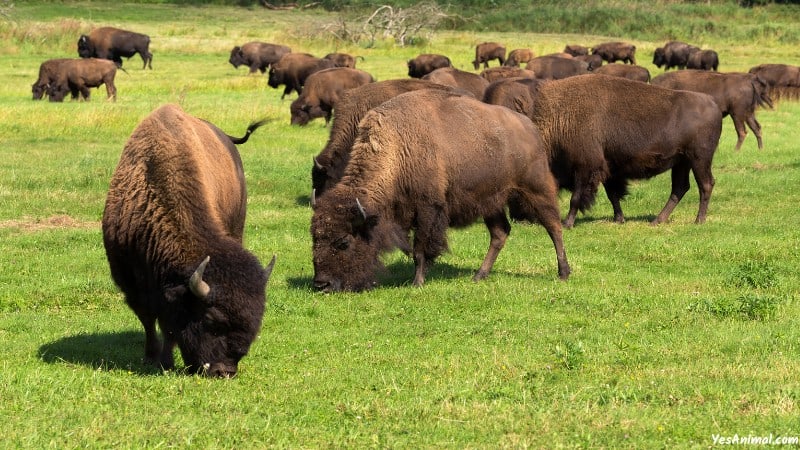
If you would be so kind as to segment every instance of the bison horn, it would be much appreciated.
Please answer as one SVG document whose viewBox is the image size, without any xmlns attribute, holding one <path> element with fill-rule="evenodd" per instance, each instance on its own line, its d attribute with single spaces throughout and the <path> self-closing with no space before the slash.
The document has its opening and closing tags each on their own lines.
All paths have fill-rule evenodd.
<svg viewBox="0 0 800 450">
<path fill-rule="evenodd" d="M 210 256 L 207 256 L 199 265 L 190 278 L 189 283 L 189 287 L 194 295 L 201 299 L 205 299 L 210 293 L 210 287 L 202 278 L 205 269 L 210 260 Z"/>
<path fill-rule="evenodd" d="M 367 214 L 364 208 L 360 202 L 358 198 L 356 198 L 356 203 L 359 211 L 365 221 L 367 220 Z"/>
<path fill-rule="evenodd" d="M 325 169 L 324 168 L 318 161 L 316 157 L 313 157 L 314 164 L 317 169 L 321 170 Z"/>
<path fill-rule="evenodd" d="M 315 208 L 316 206 L 316 188 L 312 189 L 311 198 L 311 204 L 312 208 Z"/>
</svg>

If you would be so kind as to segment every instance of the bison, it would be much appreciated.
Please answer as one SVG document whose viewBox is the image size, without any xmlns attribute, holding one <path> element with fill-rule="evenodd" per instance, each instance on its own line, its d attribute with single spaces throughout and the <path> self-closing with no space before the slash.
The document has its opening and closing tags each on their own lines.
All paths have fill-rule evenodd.
<svg viewBox="0 0 800 450">
<path fill-rule="evenodd" d="M 494 67 L 483 70 L 480 74 L 481 77 L 485 79 L 490 83 L 499 79 L 517 77 L 532 78 L 536 77 L 533 71 L 517 67 L 500 66 L 502 67 Z"/>
<path fill-rule="evenodd" d="M 770 89 L 770 95 L 776 100 L 784 98 L 789 99 L 795 99 L 800 98 L 800 66 L 789 65 L 785 64 L 763 64 L 749 68 L 749 73 L 757 75 L 769 85 Z"/>
<path fill-rule="evenodd" d="M 452 66 L 451 60 L 446 56 L 438 54 L 421 54 L 407 62 L 408 72 L 408 76 L 414 78 L 421 78 L 425 75 L 437 69 Z"/>
<path fill-rule="evenodd" d="M 229 62 L 235 68 L 242 66 L 249 67 L 249 73 L 254 73 L 259 70 L 263 75 L 270 66 L 278 61 L 283 56 L 291 52 L 291 48 L 283 45 L 255 41 L 246 43 L 241 46 L 234 46 L 230 53 Z"/>
<path fill-rule="evenodd" d="M 359 59 L 363 61 L 365 59 L 361 56 L 355 57 L 349 54 L 345 53 L 330 53 L 326 55 L 325 54 L 324 58 L 332 61 L 335 67 L 343 67 L 355 69 L 356 67 L 356 60 Z"/>
<path fill-rule="evenodd" d="M 735 73 L 720 73 L 692 70 L 685 70 L 677 72 L 664 73 L 654 78 L 651 84 L 667 88 L 701 92 L 711 95 L 722 112 L 723 117 L 730 115 L 734 125 L 738 138 L 735 148 L 736 152 L 740 149 L 747 134 L 745 122 L 756 136 L 759 150 L 763 148 L 761 127 L 755 116 L 756 107 L 765 106 L 773 107 L 772 101 L 769 96 L 769 88 L 764 80 L 753 74 Z"/>
<path fill-rule="evenodd" d="M 579 45 L 571 44 L 567 44 L 562 52 L 572 55 L 570 56 L 584 56 L 589 55 L 589 48 Z"/>
<path fill-rule="evenodd" d="M 531 59 L 535 57 L 534 53 L 529 49 L 526 48 L 522 49 L 515 49 L 510 52 L 507 58 L 503 64 L 503 66 L 514 67 L 519 67 L 523 63 L 528 63 Z"/>
<path fill-rule="evenodd" d="M 345 167 L 349 160 L 351 148 L 356 138 L 358 123 L 369 110 L 403 93 L 417 90 L 426 89 L 453 91 L 453 87 L 416 79 L 397 79 L 376 82 L 352 89 L 344 93 L 341 99 L 337 103 L 328 141 L 320 153 L 314 157 L 311 174 L 312 184 L 312 203 L 314 195 L 320 195 L 337 183 L 341 178 Z"/>
<path fill-rule="evenodd" d="M 581 55 L 573 56 L 573 58 L 579 61 L 587 62 L 587 68 L 589 71 L 593 71 L 603 65 L 603 59 L 600 55 L 596 54 L 589 55 Z"/>
<path fill-rule="evenodd" d="M 78 55 L 83 58 L 99 58 L 113 60 L 119 67 L 123 66 L 121 57 L 129 58 L 138 52 L 144 63 L 143 68 L 152 68 L 152 55 L 149 51 L 150 37 L 144 34 L 110 27 L 101 27 L 91 31 L 89 35 L 81 35 L 78 41 Z"/>
<path fill-rule="evenodd" d="M 686 64 L 686 69 L 693 69 L 711 71 L 718 71 L 719 59 L 717 52 L 713 50 L 697 50 L 690 53 L 689 57 Z"/>
<path fill-rule="evenodd" d="M 50 102 L 60 102 L 64 100 L 67 92 L 71 93 L 73 99 L 78 98 L 78 93 L 86 100 L 90 99 L 90 88 L 105 84 L 107 92 L 107 98 L 115 101 L 117 92 L 114 82 L 117 66 L 114 62 L 105 59 L 90 58 L 86 59 L 70 59 L 59 65 L 55 81 L 51 82 L 47 91 Z"/>
<path fill-rule="evenodd" d="M 375 81 L 372 75 L 362 70 L 343 67 L 338 67 L 315 72 L 308 77 L 302 93 L 290 106 L 291 124 L 296 125 L 305 125 L 311 120 L 318 117 L 324 117 L 327 125 L 330 120 L 333 109 L 344 92 L 350 89 L 370 83 Z"/>
<path fill-rule="evenodd" d="M 267 283 L 276 257 L 265 267 L 242 246 L 246 209 L 246 189 L 242 161 L 234 144 L 243 143 L 262 122 L 251 124 L 243 138 L 232 138 L 210 123 L 188 115 L 176 105 L 165 105 L 155 110 L 139 124 L 127 142 L 111 180 L 102 219 L 103 240 L 112 277 L 145 330 L 145 360 L 165 369 L 174 368 L 173 349 L 178 346 L 188 371 L 229 378 L 237 374 L 239 360 L 245 356 L 259 331 L 265 307 Z M 156 325 L 160 328 L 164 343 L 159 343 Z"/>
<path fill-rule="evenodd" d="M 269 71 L 268 85 L 273 88 L 277 88 L 281 85 L 285 86 L 281 99 L 295 90 L 300 95 L 306 80 L 312 73 L 322 70 L 335 67 L 333 61 L 327 59 L 314 57 L 313 55 L 305 53 L 288 53 L 279 60 L 270 66 Z"/>
<path fill-rule="evenodd" d="M 634 45 L 622 42 L 607 42 L 596 45 L 592 49 L 592 54 L 600 55 L 603 59 L 609 63 L 620 61 L 624 63 L 636 64 L 635 54 L 636 48 Z"/>
<path fill-rule="evenodd" d="M 650 82 L 651 77 L 649 71 L 644 67 L 637 65 L 608 64 L 597 68 L 593 70 L 593 73 L 625 78 L 646 83 Z"/>
<path fill-rule="evenodd" d="M 71 59 L 60 58 L 47 60 L 40 64 L 38 77 L 32 86 L 32 92 L 33 100 L 39 100 L 43 98 L 45 93 L 49 90 L 50 85 L 56 81 L 62 64 L 67 61 L 71 61 Z M 73 98 L 77 98 L 76 94 Z"/>
<path fill-rule="evenodd" d="M 700 204 L 696 222 L 705 222 L 709 202 L 714 183 L 711 166 L 721 133 L 722 114 L 711 96 L 694 92 L 673 90 L 607 75 L 591 74 L 540 83 L 529 80 L 503 80 L 495 83 L 516 83 L 521 85 L 507 89 L 491 84 L 484 99 L 488 102 L 509 104 L 516 110 L 524 113 L 538 126 L 550 157 L 551 168 L 561 188 L 572 190 L 569 212 L 564 221 L 565 227 L 573 227 L 578 210 L 586 212 L 593 204 L 599 184 L 603 184 L 614 211 L 614 220 L 619 223 L 625 222 L 620 202 L 627 193 L 628 180 L 649 178 L 672 169 L 672 192 L 666 204 L 651 224 L 664 223 L 689 188 L 689 173 L 693 172 L 700 194 Z"/>
<path fill-rule="evenodd" d="M 663 47 L 657 48 L 654 52 L 653 64 L 660 68 L 664 66 L 666 72 L 671 68 L 676 67 L 683 70 L 686 67 L 690 54 L 699 48 L 680 41 L 668 41 Z"/>
<path fill-rule="evenodd" d="M 501 66 L 505 64 L 506 48 L 502 45 L 495 42 L 484 42 L 476 46 L 475 53 L 475 58 L 472 62 L 474 69 L 477 71 L 482 63 L 484 69 L 488 68 L 488 62 L 491 60 L 497 59 Z"/>
<path fill-rule="evenodd" d="M 533 59 L 526 65 L 525 69 L 533 71 L 535 78 L 547 80 L 555 80 L 588 73 L 588 63 L 572 58 L 567 58 L 556 56 L 541 56 Z"/>
<path fill-rule="evenodd" d="M 560 279 L 567 279 L 570 271 L 563 245 L 555 182 L 548 168 L 547 156 L 536 128 L 527 118 L 506 108 L 485 104 L 472 97 L 432 90 L 422 90 L 401 95 L 373 109 L 362 119 L 344 179 L 318 199 L 311 222 L 313 248 L 314 288 L 324 291 L 360 291 L 375 286 L 380 253 L 398 246 L 412 257 L 415 265 L 414 286 L 422 286 L 430 265 L 447 249 L 447 227 L 466 227 L 482 217 L 491 237 L 489 249 L 473 280 L 479 281 L 488 275 L 510 232 L 510 225 L 504 208 L 512 195 L 519 204 L 521 213 L 545 227 L 555 247 Z M 411 229 L 413 233 L 413 245 L 408 245 Z"/>
<path fill-rule="evenodd" d="M 478 99 L 482 99 L 485 88 L 490 84 L 486 79 L 477 74 L 464 71 L 451 67 L 437 69 L 421 78 L 423 80 L 430 81 L 436 83 L 462 89 Z"/>
</svg>

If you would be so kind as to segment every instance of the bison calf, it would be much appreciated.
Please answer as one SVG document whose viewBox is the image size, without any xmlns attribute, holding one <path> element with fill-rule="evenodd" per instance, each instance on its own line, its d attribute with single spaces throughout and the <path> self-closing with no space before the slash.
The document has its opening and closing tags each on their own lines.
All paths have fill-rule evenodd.
<svg viewBox="0 0 800 450">
<path fill-rule="evenodd" d="M 57 80 L 61 65 L 66 61 L 72 60 L 70 59 L 59 58 L 61 59 L 51 59 L 40 63 L 39 74 L 37 79 L 32 86 L 32 92 L 33 100 L 39 100 L 43 98 L 45 93 L 49 90 L 51 84 L 57 81 Z"/>
<path fill-rule="evenodd" d="M 488 252 L 473 279 L 479 281 L 488 275 L 511 229 L 504 208 L 513 196 L 526 217 L 544 225 L 555 247 L 560 278 L 566 279 L 570 272 L 563 245 L 555 183 L 537 130 L 527 118 L 506 108 L 485 104 L 471 97 L 433 90 L 420 90 L 398 96 L 367 113 L 360 123 L 358 136 L 344 178 L 317 201 L 311 224 L 315 289 L 326 291 L 359 291 L 375 286 L 380 253 L 397 246 L 412 256 L 415 264 L 414 286 L 422 285 L 430 265 L 447 247 L 446 228 L 469 226 L 482 217 L 491 237 Z M 413 246 L 409 247 L 408 235 L 413 230 Z"/>
<path fill-rule="evenodd" d="M 105 84 L 108 98 L 116 101 L 116 88 L 114 82 L 117 68 L 116 64 L 109 60 L 94 58 L 74 59 L 68 60 L 59 65 L 56 75 L 56 80 L 51 83 L 48 89 L 49 100 L 53 102 L 62 102 L 67 92 L 71 93 L 73 99 L 78 98 L 78 94 L 82 95 L 83 99 L 90 100 L 90 89 Z"/>
</svg>

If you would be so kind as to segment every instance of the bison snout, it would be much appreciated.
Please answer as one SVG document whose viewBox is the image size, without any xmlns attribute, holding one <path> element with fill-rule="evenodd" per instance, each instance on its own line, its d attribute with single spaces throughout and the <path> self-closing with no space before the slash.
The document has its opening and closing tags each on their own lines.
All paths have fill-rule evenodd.
<svg viewBox="0 0 800 450">
<path fill-rule="evenodd" d="M 315 289 L 327 293 L 341 291 L 341 283 L 337 280 L 331 280 L 325 277 L 318 276 L 314 278 L 313 284 Z"/>
<path fill-rule="evenodd" d="M 237 365 L 230 365 L 222 363 L 207 363 L 203 365 L 203 374 L 210 377 L 227 378 L 232 378 L 236 376 L 237 372 Z"/>
</svg>

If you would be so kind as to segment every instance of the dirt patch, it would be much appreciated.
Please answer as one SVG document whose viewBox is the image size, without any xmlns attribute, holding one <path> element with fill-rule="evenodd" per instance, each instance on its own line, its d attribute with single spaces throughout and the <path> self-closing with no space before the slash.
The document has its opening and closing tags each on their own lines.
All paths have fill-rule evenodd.
<svg viewBox="0 0 800 450">
<path fill-rule="evenodd" d="M 0 228 L 16 228 L 26 231 L 35 231 L 53 229 L 85 229 L 100 228 L 100 222 L 88 222 L 75 219 L 67 215 L 56 215 L 46 218 L 40 218 L 24 217 L 19 219 L 0 221 Z"/>
</svg>

